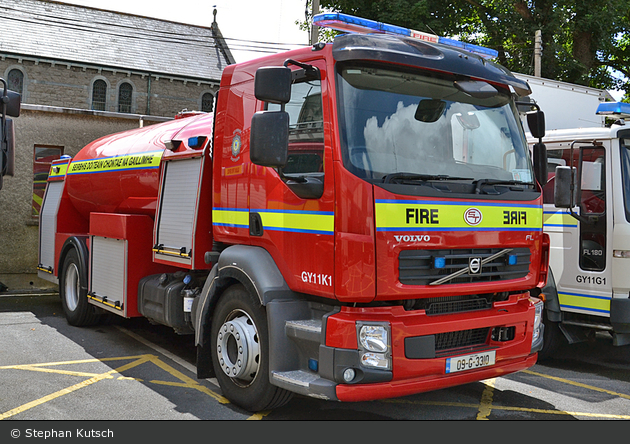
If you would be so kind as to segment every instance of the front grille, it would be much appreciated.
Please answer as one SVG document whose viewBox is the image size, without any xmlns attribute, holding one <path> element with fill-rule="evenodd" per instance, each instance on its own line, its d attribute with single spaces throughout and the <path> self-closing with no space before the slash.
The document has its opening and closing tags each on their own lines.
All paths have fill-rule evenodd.
<svg viewBox="0 0 630 444">
<path fill-rule="evenodd" d="M 463 269 L 467 269 L 471 258 L 479 258 L 483 260 L 501 251 L 502 249 L 455 249 L 433 250 L 402 250 L 399 255 L 399 281 L 406 285 L 428 285 L 432 282 Z M 526 248 L 514 248 L 509 252 L 483 265 L 480 273 L 476 274 L 465 273 L 443 283 L 445 284 L 461 284 L 502 281 L 525 277 L 529 271 L 530 261 L 530 250 Z M 516 255 L 516 263 L 510 265 L 508 259 L 510 255 Z M 444 265 L 438 268 L 434 265 L 437 257 Z"/>
<path fill-rule="evenodd" d="M 427 315 L 438 315 L 472 311 L 488 309 L 492 307 L 492 303 L 488 299 L 474 295 L 468 295 L 464 296 L 458 296 L 438 297 L 425 300 L 421 300 L 418 302 L 424 302 L 425 310 Z"/>
<path fill-rule="evenodd" d="M 479 328 L 469 330 L 441 333 L 435 335 L 435 350 L 436 352 L 465 347 L 472 347 L 486 344 L 490 328 Z"/>
</svg>

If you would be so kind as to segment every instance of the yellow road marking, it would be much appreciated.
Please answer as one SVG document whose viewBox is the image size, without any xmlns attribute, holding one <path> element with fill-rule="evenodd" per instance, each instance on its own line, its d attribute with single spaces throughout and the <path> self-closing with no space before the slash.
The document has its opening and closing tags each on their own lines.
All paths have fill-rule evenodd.
<svg viewBox="0 0 630 444">
<path fill-rule="evenodd" d="M 422 401 L 410 401 L 398 399 L 384 400 L 384 402 L 417 404 L 422 405 L 470 408 L 478 409 L 477 420 L 485 420 L 492 410 L 512 411 L 556 415 L 565 415 L 592 418 L 615 419 L 630 419 L 630 415 L 624 415 L 580 412 L 570 411 L 537 409 L 531 408 L 492 405 L 494 390 L 495 379 L 491 379 L 484 382 L 486 386 L 483 391 L 480 404 L 448 402 Z M 522 372 L 560 382 L 626 399 L 630 399 L 630 395 L 625 394 L 573 381 L 567 379 L 544 374 L 530 370 L 522 370 Z"/>
<path fill-rule="evenodd" d="M 630 399 L 630 395 L 620 393 L 597 387 L 588 385 L 581 383 L 562 378 L 544 374 L 536 372 L 529 370 L 523 370 L 524 373 L 530 374 L 561 382 L 579 387 L 586 388 L 586 389 L 600 392 L 626 399 Z"/>
<path fill-rule="evenodd" d="M 482 394 L 481 401 L 478 414 L 477 416 L 477 420 L 488 420 L 488 416 L 490 415 L 492 409 L 492 405 L 494 390 L 495 383 L 496 379 L 492 378 L 483 383 L 486 385 Z"/>
<path fill-rule="evenodd" d="M 215 393 L 204 386 L 200 384 L 195 380 L 189 377 L 169 366 L 160 360 L 156 358 L 153 363 L 164 370 L 185 383 L 183 386 L 195 389 L 212 397 L 222 404 L 226 404 L 230 402 L 224 397 Z"/>
<path fill-rule="evenodd" d="M 151 383 L 189 388 L 197 390 L 211 397 L 223 404 L 230 402 L 225 398 L 215 393 L 211 390 L 161 361 L 157 355 L 141 355 L 127 357 L 113 358 L 91 359 L 22 365 L 1 366 L 0 371 L 9 369 L 33 371 L 87 377 L 87 380 L 63 389 L 0 414 L 0 420 L 6 419 L 60 397 L 105 379 L 114 379 L 114 373 L 120 373 L 148 362 L 152 363 L 181 381 L 180 383 L 175 382 L 152 380 Z M 55 366 L 112 361 L 121 361 L 124 360 L 133 360 L 117 368 L 101 374 L 46 368 L 51 366 Z M 133 380 L 142 381 L 139 379 L 121 376 L 117 380 Z"/>
<path fill-rule="evenodd" d="M 0 421 L 25 411 L 43 404 L 47 402 L 98 382 L 104 379 L 111 379 L 113 373 L 121 372 L 146 362 L 148 359 L 142 357 L 132 362 L 124 365 L 118 368 L 93 377 L 82 382 L 56 392 L 36 400 L 32 401 L 2 414 L 0 414 Z"/>
<path fill-rule="evenodd" d="M 555 410 L 548 410 L 529 408 L 492 405 L 493 410 L 511 411 L 535 413 L 549 414 L 552 415 L 562 415 L 611 419 L 630 419 L 630 415 L 622 415 L 606 414 L 579 412 Z M 381 402 L 407 404 L 429 406 L 434 406 L 455 407 L 479 409 L 481 405 L 472 403 L 445 402 L 433 401 L 416 401 L 400 399 L 392 399 L 388 400 L 384 400 Z"/>
<path fill-rule="evenodd" d="M 264 412 L 259 412 L 254 414 L 246 419 L 247 420 L 262 420 L 263 418 L 271 413 L 271 411 L 262 411 Z"/>
</svg>

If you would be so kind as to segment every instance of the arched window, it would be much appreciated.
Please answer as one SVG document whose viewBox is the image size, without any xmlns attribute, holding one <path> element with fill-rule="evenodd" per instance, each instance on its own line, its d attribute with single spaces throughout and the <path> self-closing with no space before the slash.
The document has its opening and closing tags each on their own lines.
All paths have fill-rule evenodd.
<svg viewBox="0 0 630 444">
<path fill-rule="evenodd" d="M 7 80 L 8 84 L 8 89 L 12 91 L 17 92 L 20 94 L 23 94 L 24 79 L 24 75 L 22 71 L 18 69 L 13 69 L 9 71 Z"/>
<path fill-rule="evenodd" d="M 125 113 L 131 113 L 132 103 L 133 86 L 129 83 L 126 82 L 121 84 L 119 88 L 118 101 L 118 112 Z"/>
<path fill-rule="evenodd" d="M 206 112 L 211 112 L 213 111 L 213 107 L 214 97 L 211 93 L 204 93 L 202 96 L 201 111 Z"/>
<path fill-rule="evenodd" d="M 101 79 L 97 79 L 93 84 L 92 95 L 92 110 L 106 111 L 106 107 L 107 85 L 105 81 Z"/>
</svg>

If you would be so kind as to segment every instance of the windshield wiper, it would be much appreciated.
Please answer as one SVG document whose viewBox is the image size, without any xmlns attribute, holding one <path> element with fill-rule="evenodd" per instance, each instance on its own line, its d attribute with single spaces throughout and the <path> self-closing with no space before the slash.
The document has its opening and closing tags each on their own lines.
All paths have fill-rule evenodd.
<svg viewBox="0 0 630 444">
<path fill-rule="evenodd" d="M 465 177 L 460 177 L 445 175 L 417 174 L 418 173 L 393 173 L 386 175 L 383 179 L 383 183 L 391 183 L 395 181 L 433 181 L 456 180 L 472 180 L 475 178 Z"/>
<path fill-rule="evenodd" d="M 526 182 L 513 180 L 488 179 L 487 179 L 479 179 L 474 182 L 475 188 L 475 194 L 480 194 L 482 186 L 487 185 L 518 185 L 529 186 L 534 185 L 530 182 Z"/>
</svg>

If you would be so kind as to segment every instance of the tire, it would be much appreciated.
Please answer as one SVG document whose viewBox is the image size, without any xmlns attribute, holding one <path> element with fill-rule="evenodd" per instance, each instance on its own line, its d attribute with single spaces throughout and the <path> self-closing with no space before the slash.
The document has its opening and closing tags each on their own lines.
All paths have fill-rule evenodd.
<svg viewBox="0 0 630 444">
<path fill-rule="evenodd" d="M 562 332 L 559 327 L 559 323 L 557 322 L 550 321 L 547 316 L 547 311 L 543 309 L 543 323 L 545 327 L 543 335 L 543 347 L 538 353 L 538 361 L 544 361 L 552 359 L 557 352 L 564 346 L 568 344 Z"/>
<path fill-rule="evenodd" d="M 221 295 L 213 314 L 211 328 L 211 354 L 216 376 L 225 397 L 234 404 L 246 410 L 254 412 L 276 408 L 288 403 L 294 393 L 272 385 L 269 380 L 269 337 L 265 311 L 258 300 L 238 284 L 230 287 Z"/>
<path fill-rule="evenodd" d="M 83 272 L 85 265 L 81 262 L 75 249 L 71 249 L 67 254 L 65 258 L 62 266 L 59 284 L 60 295 L 63 309 L 68 323 L 74 326 L 88 326 L 97 324 L 100 319 L 100 315 L 95 306 L 89 304 L 87 297 L 86 283 L 82 281 Z"/>
</svg>

